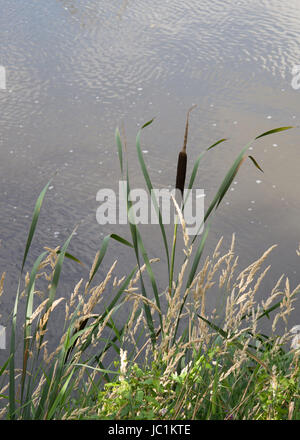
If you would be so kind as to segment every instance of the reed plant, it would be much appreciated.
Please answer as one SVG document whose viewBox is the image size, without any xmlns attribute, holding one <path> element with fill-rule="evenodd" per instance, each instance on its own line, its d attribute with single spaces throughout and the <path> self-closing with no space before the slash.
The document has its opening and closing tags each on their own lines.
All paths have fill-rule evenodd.
<svg viewBox="0 0 300 440">
<path fill-rule="evenodd" d="M 141 148 L 141 133 L 153 120 L 143 125 L 136 138 L 137 155 L 145 181 L 159 220 L 159 229 L 166 258 L 167 286 L 161 292 L 154 269 L 158 259 L 149 255 L 138 225 L 129 222 L 131 242 L 117 234 L 109 234 L 103 240 L 87 278 L 79 281 L 69 295 L 58 297 L 60 276 L 65 258 L 71 259 L 74 264 L 83 264 L 67 251 L 75 229 L 59 249 L 46 248 L 35 261 L 30 273 L 24 270 L 44 198 L 50 183 L 46 185 L 37 199 L 22 261 L 14 307 L 11 317 L 10 354 L 0 369 L 0 408 L 2 418 L 12 419 L 166 419 L 258 419 L 299 418 L 299 350 L 287 319 L 293 308 L 300 286 L 291 289 L 288 279 L 280 278 L 267 298 L 259 303 L 256 298 L 262 282 L 270 266 L 263 267 L 273 248 L 268 249 L 261 257 L 236 275 L 238 262 L 234 252 L 234 236 L 229 250 L 221 255 L 221 239 L 213 254 L 200 265 L 210 226 L 209 220 L 215 213 L 245 159 L 249 148 L 256 139 L 286 130 L 292 127 L 280 127 L 259 135 L 243 148 L 226 175 L 205 213 L 203 234 L 192 238 L 187 234 L 184 213 L 185 200 L 172 199 L 179 222 L 175 222 L 173 236 L 169 244 L 159 206 Z M 96 276 L 106 254 L 111 239 L 131 249 L 136 259 L 136 265 L 119 280 L 115 275 L 117 260 L 113 263 L 103 280 L 96 282 Z M 47 334 L 56 310 L 65 303 L 65 320 L 62 335 L 55 349 L 49 354 Z M 128 166 L 119 129 L 115 133 L 122 178 L 127 184 L 127 211 L 132 207 Z M 187 115 L 183 149 L 179 155 L 175 186 L 183 193 L 186 179 L 188 123 Z M 192 190 L 201 161 L 207 152 L 227 139 L 220 139 L 203 152 L 195 159 L 187 189 Z M 223 296 L 224 310 L 207 311 L 206 295 L 213 290 L 215 296 Z M 272 317 L 272 335 L 262 334 L 259 327 L 260 319 Z M 122 324 L 117 324 L 116 316 L 129 301 L 131 305 L 129 314 Z M 177 249 L 178 227 L 182 232 L 184 249 Z M 25 314 L 19 318 L 19 301 L 25 301 Z M 276 329 L 281 321 L 285 324 L 285 330 L 279 334 Z M 5 288 L 3 274 L 0 280 L 0 296 Z M 175 258 L 181 258 L 179 270 L 175 272 Z M 16 366 L 17 353 L 21 353 L 22 363 Z M 17 336 L 21 330 L 23 334 L 21 345 Z M 256 167 L 261 170 L 256 160 L 249 156 Z M 39 293 L 47 283 L 44 295 Z"/>
</svg>

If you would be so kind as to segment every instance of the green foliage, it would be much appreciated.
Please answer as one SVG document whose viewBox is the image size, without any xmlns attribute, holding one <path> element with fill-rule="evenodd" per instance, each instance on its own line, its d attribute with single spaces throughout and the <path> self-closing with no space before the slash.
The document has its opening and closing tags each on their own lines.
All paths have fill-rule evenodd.
<svg viewBox="0 0 300 440">
<path fill-rule="evenodd" d="M 5 417 L 9 419 L 58 419 L 62 418 L 139 419 L 283 419 L 300 418 L 299 397 L 300 375 L 297 356 L 277 344 L 276 337 L 240 332 L 232 334 L 201 315 L 195 310 L 189 325 L 178 334 L 183 314 L 186 308 L 186 295 L 180 298 L 178 313 L 172 316 L 175 330 L 171 336 L 165 333 L 164 321 L 168 312 L 162 309 L 158 284 L 147 250 L 137 225 L 130 223 L 131 242 L 116 234 L 109 234 L 103 240 L 86 283 L 84 294 L 90 289 L 94 294 L 105 283 L 105 279 L 93 289 L 92 286 L 106 253 L 111 239 L 133 251 L 136 258 L 136 265 L 116 286 L 113 295 L 110 291 L 109 303 L 99 315 L 86 308 L 85 295 L 78 295 L 78 302 L 65 325 L 63 337 L 52 356 L 42 358 L 49 318 L 58 303 L 59 282 L 65 257 L 75 264 L 83 264 L 80 260 L 67 252 L 73 233 L 67 239 L 60 250 L 44 252 L 37 258 L 25 283 L 22 277 L 36 228 L 43 200 L 49 187 L 50 181 L 44 188 L 37 199 L 23 257 L 12 319 L 9 357 L 0 369 L 0 400 L 7 402 Z M 114 322 L 114 313 L 122 307 L 134 276 L 139 278 L 142 304 L 134 313 L 133 322 L 138 319 L 140 311 L 144 310 L 144 329 L 139 336 L 150 335 L 150 355 L 147 362 L 136 364 L 131 355 L 125 373 L 117 361 L 105 367 L 102 360 L 109 349 L 119 358 L 126 341 L 129 318 L 121 328 Z M 185 287 L 187 292 L 195 279 L 210 228 L 209 219 L 221 203 L 246 157 L 247 151 L 254 140 L 292 127 L 281 127 L 259 135 L 242 149 L 220 185 L 204 216 L 205 229 L 189 268 Z M 154 196 L 153 202 L 158 216 L 163 248 L 166 255 L 169 299 L 174 298 L 181 274 L 174 273 L 178 224 L 174 228 L 173 240 L 170 248 L 158 203 Z M 49 285 L 45 304 L 33 318 L 34 313 L 38 308 L 36 301 L 37 283 L 46 260 L 51 263 L 54 258 L 51 274 L 46 278 Z M 20 298 L 24 282 L 25 310 L 22 327 L 23 343 L 21 375 L 15 365 L 17 347 L 16 338 Z M 137 155 L 149 194 L 153 188 L 141 148 L 141 131 L 152 123 L 153 119 L 143 125 L 136 138 Z M 127 210 L 131 208 L 128 165 L 123 159 L 123 150 L 120 134 L 117 128 L 116 139 L 122 177 L 127 181 Z M 205 345 L 191 344 L 190 336 L 199 321 L 214 334 Z M 200 163 L 206 153 L 227 139 L 220 139 L 197 156 L 187 189 L 192 190 Z M 282 306 L 282 300 L 259 313 L 257 321 Z M 255 167 L 262 171 L 256 160 L 249 156 Z M 247 322 L 249 314 L 242 317 Z M 198 239 L 196 234 L 191 244 Z M 101 335 L 104 329 L 108 335 Z"/>
<path fill-rule="evenodd" d="M 103 391 L 99 393 L 99 404 L 98 417 L 101 419 L 125 419 L 147 420 L 160 419 L 168 409 L 162 407 L 165 405 L 169 405 L 172 398 L 175 394 L 172 381 L 166 384 L 162 383 L 161 378 L 161 369 L 154 363 L 151 369 L 148 368 L 142 369 L 136 364 L 132 366 L 128 375 L 117 382 L 110 383 L 106 384 Z"/>
<path fill-rule="evenodd" d="M 179 372 L 175 371 L 165 378 L 165 367 L 159 362 L 154 362 L 151 367 L 141 367 L 134 364 L 125 377 L 121 377 L 118 381 L 107 383 L 104 388 L 98 395 L 97 413 L 92 418 L 109 419 L 129 419 L 133 420 L 148 419 L 196 419 L 200 420 L 219 419 L 269 419 L 282 420 L 290 418 L 292 404 L 294 411 L 291 418 L 299 419 L 299 395 L 300 371 L 298 365 L 293 365 L 288 372 L 284 371 L 277 372 L 274 365 L 272 376 L 263 368 L 259 366 L 254 368 L 252 361 L 248 361 L 237 371 L 233 371 L 223 380 L 224 375 L 233 365 L 233 359 L 222 354 L 218 346 L 213 346 L 204 353 L 193 353 L 196 357 Z M 233 348 L 232 355 L 236 352 Z"/>
<path fill-rule="evenodd" d="M 266 372 L 262 371 L 257 375 L 255 387 L 255 393 L 258 397 L 259 403 L 258 409 L 255 416 L 256 419 L 269 420 L 286 420 L 290 418 L 299 419 L 300 415 L 299 406 L 300 372 L 299 366 L 293 363 L 285 369 L 280 368 L 280 363 L 273 364 L 272 375 L 266 374 Z M 293 407 L 293 413 L 290 412 Z M 297 404 L 295 409 L 295 403 Z"/>
</svg>

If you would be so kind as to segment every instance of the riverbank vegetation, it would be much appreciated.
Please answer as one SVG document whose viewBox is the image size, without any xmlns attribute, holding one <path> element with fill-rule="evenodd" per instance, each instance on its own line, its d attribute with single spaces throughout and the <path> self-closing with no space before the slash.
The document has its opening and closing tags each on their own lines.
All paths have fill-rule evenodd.
<svg viewBox="0 0 300 440">
<path fill-rule="evenodd" d="M 213 216 L 247 156 L 248 149 L 255 139 L 285 130 L 291 127 L 282 127 L 261 134 L 243 148 L 226 175 L 205 213 L 203 234 L 188 236 L 184 215 L 184 204 L 173 198 L 174 208 L 179 221 L 175 223 L 172 241 L 168 242 L 157 200 L 153 199 L 159 221 L 158 226 L 165 255 L 166 267 L 160 266 L 168 275 L 168 283 L 162 292 L 155 276 L 158 259 L 148 253 L 138 226 L 129 222 L 131 242 L 114 233 L 105 237 L 87 278 L 81 280 L 68 292 L 60 292 L 59 283 L 65 258 L 71 259 L 75 265 L 82 263 L 67 251 L 74 232 L 59 249 L 45 248 L 35 262 L 30 272 L 25 272 L 25 265 L 37 224 L 40 210 L 50 182 L 45 186 L 37 200 L 26 244 L 11 320 L 7 361 L 0 366 L 0 411 L 2 419 L 159 419 L 167 420 L 255 419 L 300 419 L 299 384 L 300 380 L 298 326 L 290 329 L 288 317 L 297 304 L 300 285 L 292 287 L 286 277 L 281 276 L 262 300 L 257 300 L 264 279 L 270 267 L 268 263 L 273 246 L 242 270 L 238 270 L 234 235 L 229 249 L 224 250 L 221 238 L 211 256 L 202 257 L 210 226 L 209 220 Z M 120 279 L 115 275 L 117 260 L 113 263 L 106 275 L 99 280 L 99 269 L 112 239 L 136 256 L 136 264 Z M 64 323 L 61 336 L 55 349 L 48 352 L 48 330 L 55 322 L 55 313 L 64 306 Z M 116 129 L 116 138 L 122 178 L 126 180 L 129 195 L 130 182 L 124 147 L 120 134 Z M 140 130 L 136 139 L 137 154 L 149 193 L 153 188 L 140 145 L 141 132 L 153 121 L 149 121 Z M 193 189 L 199 165 L 207 152 L 226 140 L 220 139 L 195 159 L 187 189 Z M 176 180 L 184 188 L 186 165 L 179 162 Z M 207 307 L 207 296 L 211 291 L 218 300 L 218 306 L 210 312 Z M 271 331 L 267 336 L 260 330 L 263 320 L 269 320 Z M 120 324 L 117 317 L 124 309 L 129 310 L 127 318 Z M 4 273 L 0 282 L 0 294 L 6 295 Z M 183 150 L 185 153 L 189 124 L 187 119 Z M 183 249 L 178 247 L 179 233 L 182 238 Z M 255 159 L 249 156 L 254 165 L 261 171 Z M 127 196 L 128 212 L 132 203 Z M 23 361 L 18 365 L 18 353 Z M 180 262 L 178 271 L 175 260 Z"/>
</svg>

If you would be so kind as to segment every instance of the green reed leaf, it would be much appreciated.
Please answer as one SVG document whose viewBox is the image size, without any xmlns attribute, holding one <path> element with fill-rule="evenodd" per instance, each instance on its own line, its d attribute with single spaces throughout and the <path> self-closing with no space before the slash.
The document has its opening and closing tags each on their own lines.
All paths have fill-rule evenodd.
<svg viewBox="0 0 300 440">
<path fill-rule="evenodd" d="M 23 270 L 27 256 L 30 247 L 34 234 L 39 216 L 44 197 L 52 180 L 52 178 L 46 185 L 41 192 L 36 202 L 33 214 L 33 216 L 28 236 L 25 248 L 25 250 L 22 263 L 21 272 L 23 272 Z"/>
<path fill-rule="evenodd" d="M 254 139 L 258 139 L 265 136 L 276 133 L 293 128 L 295 127 L 291 126 L 284 126 L 286 127 L 281 127 L 273 129 L 263 133 L 260 135 L 259 135 Z"/>
<path fill-rule="evenodd" d="M 209 151 L 210 150 L 221 143 L 228 140 L 227 138 L 223 138 L 225 139 L 221 139 L 206 149 L 206 151 Z"/>
<path fill-rule="evenodd" d="M 150 125 L 151 123 L 152 125 L 152 123 L 155 119 L 155 117 L 154 117 L 149 121 L 147 122 L 140 128 L 143 129 Z"/>
<path fill-rule="evenodd" d="M 163 239 L 164 246 L 167 259 L 168 269 L 170 273 L 170 261 L 168 245 L 165 229 L 162 221 L 162 217 L 161 212 L 159 208 L 158 203 L 153 190 L 153 186 L 146 166 L 143 156 L 140 144 L 140 131 L 139 131 L 136 138 L 136 147 L 139 161 L 145 181 L 150 195 L 158 218 L 161 232 Z M 148 122 L 145 126 L 149 125 Z"/>
<path fill-rule="evenodd" d="M 262 172 L 264 172 L 257 162 L 254 158 L 253 156 L 248 156 L 254 164 L 256 167 L 257 168 Z"/>
</svg>

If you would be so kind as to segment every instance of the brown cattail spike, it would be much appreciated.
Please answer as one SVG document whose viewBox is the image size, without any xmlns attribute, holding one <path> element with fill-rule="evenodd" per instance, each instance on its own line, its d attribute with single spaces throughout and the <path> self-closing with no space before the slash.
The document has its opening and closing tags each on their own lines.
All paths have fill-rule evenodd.
<svg viewBox="0 0 300 440">
<path fill-rule="evenodd" d="M 188 135 L 189 115 L 192 110 L 197 106 L 195 105 L 188 110 L 187 115 L 185 131 L 183 147 L 179 154 L 178 159 L 177 167 L 176 184 L 176 189 L 180 190 L 183 197 L 185 181 L 186 176 L 187 158 L 186 148 L 187 144 Z"/>
</svg>

